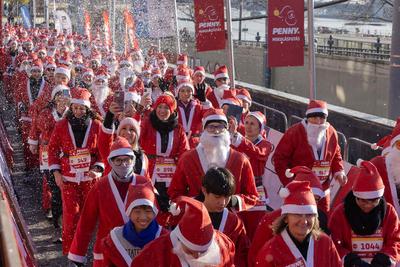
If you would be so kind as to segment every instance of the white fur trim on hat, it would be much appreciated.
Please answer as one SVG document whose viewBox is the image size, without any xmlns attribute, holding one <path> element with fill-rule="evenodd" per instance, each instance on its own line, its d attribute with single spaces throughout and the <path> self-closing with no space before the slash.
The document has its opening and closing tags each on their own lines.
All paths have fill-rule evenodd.
<svg viewBox="0 0 400 267">
<path fill-rule="evenodd" d="M 353 191 L 353 195 L 358 198 L 365 199 L 373 199 L 382 197 L 384 193 L 384 188 L 374 191 Z"/>
<path fill-rule="evenodd" d="M 129 61 L 125 60 L 122 61 L 118 64 L 121 65 L 121 64 L 133 66 L 133 63 Z"/>
<path fill-rule="evenodd" d="M 31 70 L 40 70 L 38 71 L 43 72 L 43 66 L 41 67 L 34 65 L 31 67 Z"/>
<path fill-rule="evenodd" d="M 193 75 L 197 75 L 195 74 L 200 73 L 204 76 L 206 75 L 205 71 L 198 70 L 194 72 Z"/>
<path fill-rule="evenodd" d="M 140 103 L 141 99 L 141 96 L 135 92 L 125 92 L 124 97 L 124 101 L 133 101 L 137 103 Z"/>
<path fill-rule="evenodd" d="M 289 214 L 287 213 L 296 214 L 318 214 L 317 207 L 316 205 L 304 205 L 286 204 L 288 205 L 283 205 L 281 208 L 281 214 Z"/>
<path fill-rule="evenodd" d="M 313 194 L 319 196 L 321 198 L 325 197 L 326 196 L 326 192 L 325 192 L 319 188 L 313 187 L 312 186 L 311 190 Z"/>
<path fill-rule="evenodd" d="M 132 149 L 126 148 L 122 148 L 115 150 L 110 152 L 110 153 L 107 159 L 110 163 L 111 159 L 117 156 L 132 156 L 134 157 L 135 155 Z"/>
<path fill-rule="evenodd" d="M 286 169 L 285 174 L 286 177 L 289 178 L 293 178 L 294 177 L 294 173 L 291 172 L 291 169 Z"/>
<path fill-rule="evenodd" d="M 229 80 L 229 75 L 226 73 L 220 73 L 214 76 L 216 77 L 214 79 L 216 80 L 222 78 L 228 78 Z"/>
<path fill-rule="evenodd" d="M 89 100 L 85 100 L 72 98 L 70 101 L 71 104 L 78 104 L 83 105 L 89 108 L 91 107 L 91 104 Z"/>
<path fill-rule="evenodd" d="M 153 79 L 159 77 L 157 78 L 162 78 L 162 75 L 160 74 L 154 74 L 150 77 Z"/>
<path fill-rule="evenodd" d="M 69 90 L 71 89 L 67 86 L 63 85 L 58 85 L 54 87 L 51 93 L 51 99 L 53 99 L 58 92 L 61 92 L 65 90 Z"/>
<path fill-rule="evenodd" d="M 99 76 L 95 76 L 95 80 L 102 80 L 107 81 L 108 79 L 109 78 L 105 75 L 97 75 Z"/>
<path fill-rule="evenodd" d="M 356 165 L 357 167 L 361 167 L 361 164 L 364 160 L 360 158 L 358 160 L 357 158 Z"/>
<path fill-rule="evenodd" d="M 372 143 L 374 144 L 370 144 L 372 145 L 370 146 L 372 150 L 377 150 L 381 147 L 376 144 L 378 143 Z"/>
<path fill-rule="evenodd" d="M 119 125 L 117 129 L 117 134 L 118 136 L 123 126 L 127 125 L 131 125 L 135 128 L 137 137 L 135 138 L 139 138 L 140 134 L 140 127 L 139 122 L 134 119 L 130 117 L 127 117 L 122 120 L 121 120 Z"/>
<path fill-rule="evenodd" d="M 193 84 L 189 83 L 182 83 L 178 85 L 176 89 L 176 93 L 178 94 L 180 89 L 185 86 L 191 88 L 193 93 L 194 93 L 194 88 Z"/>
<path fill-rule="evenodd" d="M 131 203 L 130 204 L 126 210 L 126 215 L 129 217 L 132 210 L 134 208 L 138 206 L 150 206 L 155 214 L 156 215 L 158 214 L 158 210 L 152 201 L 149 200 L 144 198 L 140 198 L 142 199 L 137 199 L 135 200 Z"/>
<path fill-rule="evenodd" d="M 252 102 L 252 100 L 247 97 L 248 96 L 242 95 L 237 95 L 236 97 L 239 99 L 243 100 L 249 103 L 250 105 Z"/>
<path fill-rule="evenodd" d="M 180 230 L 179 225 L 177 225 L 175 229 L 173 231 L 181 242 L 187 247 L 192 250 L 200 252 L 206 251 L 210 246 L 213 241 L 213 240 L 215 236 L 215 235 L 214 231 L 211 239 L 207 244 L 203 245 L 198 245 L 193 243 L 184 237 Z"/>
<path fill-rule="evenodd" d="M 178 62 L 177 60 L 177 65 L 182 65 L 186 63 L 185 61 L 179 60 Z"/>
<path fill-rule="evenodd" d="M 227 123 L 227 119 L 225 115 L 221 115 L 215 114 L 216 115 L 211 115 L 206 117 L 203 121 L 203 128 L 207 122 L 210 121 L 223 121 Z"/>
<path fill-rule="evenodd" d="M 64 67 L 57 67 L 55 71 L 55 74 L 63 74 L 68 77 L 69 80 L 71 75 L 71 74 L 70 70 Z"/>
<path fill-rule="evenodd" d="M 327 109 L 319 108 L 312 108 L 310 110 L 309 108 L 306 112 L 306 115 L 313 113 L 323 113 L 327 115 L 328 115 L 328 111 Z"/>
</svg>

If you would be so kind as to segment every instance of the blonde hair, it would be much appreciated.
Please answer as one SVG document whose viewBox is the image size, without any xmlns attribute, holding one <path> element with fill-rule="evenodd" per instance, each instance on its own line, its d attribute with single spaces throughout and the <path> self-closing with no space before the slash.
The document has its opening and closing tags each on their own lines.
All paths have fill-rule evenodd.
<svg viewBox="0 0 400 267">
<path fill-rule="evenodd" d="M 284 214 L 277 218 L 276 218 L 272 224 L 272 230 L 275 236 L 279 234 L 288 227 L 288 225 L 286 221 L 287 217 L 288 214 Z M 317 216 L 315 216 L 315 220 L 313 226 L 311 230 L 311 234 L 313 235 L 314 239 L 318 239 L 319 235 L 321 234 L 321 230 L 319 225 L 319 221 Z"/>
</svg>

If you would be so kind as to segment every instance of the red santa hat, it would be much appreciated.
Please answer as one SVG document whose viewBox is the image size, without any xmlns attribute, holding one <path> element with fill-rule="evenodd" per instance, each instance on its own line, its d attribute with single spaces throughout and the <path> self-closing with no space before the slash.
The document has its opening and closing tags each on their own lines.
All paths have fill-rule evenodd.
<svg viewBox="0 0 400 267">
<path fill-rule="evenodd" d="M 55 63 L 54 59 L 51 57 L 46 57 L 45 60 L 45 67 L 48 68 L 54 68 L 54 69 L 58 66 Z"/>
<path fill-rule="evenodd" d="M 44 45 L 45 44 L 41 44 L 37 47 L 36 52 L 38 53 L 43 52 L 45 55 L 47 53 L 46 48 Z"/>
<path fill-rule="evenodd" d="M 122 128 L 123 127 L 127 125 L 133 126 L 135 130 L 137 137 L 137 139 L 140 135 L 140 126 L 138 121 L 130 117 L 127 117 L 122 120 L 121 120 L 117 129 L 117 135 L 119 135 Z"/>
<path fill-rule="evenodd" d="M 150 181 L 149 182 L 140 184 L 135 184 L 137 185 L 130 184 L 128 189 L 126 205 L 125 208 L 127 216 L 129 217 L 133 208 L 140 206 L 150 206 L 155 214 L 156 215 L 158 214 L 158 210 L 155 203 L 156 203 L 156 199 L 154 191 L 154 188 Z"/>
<path fill-rule="evenodd" d="M 151 74 L 151 78 L 153 79 L 158 78 L 162 78 L 161 70 L 158 68 L 153 68 Z"/>
<path fill-rule="evenodd" d="M 155 109 L 161 104 L 165 104 L 168 106 L 171 113 L 174 112 L 177 106 L 174 96 L 172 94 L 165 92 L 163 94 L 159 96 L 153 106 L 154 110 Z"/>
<path fill-rule="evenodd" d="M 193 75 L 196 75 L 198 73 L 202 74 L 204 77 L 206 73 L 205 74 L 205 70 L 203 66 L 196 66 L 194 69 Z"/>
<path fill-rule="evenodd" d="M 202 121 L 203 127 L 204 129 L 208 123 L 212 121 L 219 121 L 223 122 L 227 125 L 228 123 L 227 118 L 222 109 L 218 109 L 210 108 L 204 113 Z"/>
<path fill-rule="evenodd" d="M 251 105 L 252 103 L 252 99 L 250 94 L 248 90 L 244 88 L 240 88 L 242 89 L 237 90 L 236 96 L 237 98 L 243 100 L 241 101 L 245 101 Z"/>
<path fill-rule="evenodd" d="M 43 64 L 41 60 L 40 59 L 36 59 L 32 61 L 31 68 L 29 69 L 34 70 L 40 70 L 38 71 L 43 72 Z"/>
<path fill-rule="evenodd" d="M 107 159 L 109 163 L 111 163 L 111 159 L 118 156 L 128 156 L 135 157 L 135 155 L 133 151 L 132 146 L 125 137 L 117 136 L 111 147 L 109 155 Z"/>
<path fill-rule="evenodd" d="M 177 60 L 177 65 L 186 65 L 187 67 L 188 63 L 188 56 L 185 54 L 179 54 Z"/>
<path fill-rule="evenodd" d="M 222 66 L 220 66 L 214 73 L 214 79 L 216 80 L 221 78 L 225 78 L 229 79 L 229 76 L 227 67 L 224 65 Z"/>
<path fill-rule="evenodd" d="M 82 77 L 86 76 L 87 75 L 94 77 L 94 73 L 92 69 L 90 68 L 85 68 L 83 69 L 82 70 Z"/>
<path fill-rule="evenodd" d="M 183 80 L 181 81 L 179 81 L 175 91 L 176 91 L 176 97 L 178 97 L 179 92 L 181 88 L 185 87 L 189 87 L 192 91 L 192 94 L 194 94 L 194 89 L 193 82 L 190 80 L 187 81 Z"/>
<path fill-rule="evenodd" d="M 311 190 L 313 194 L 318 196 L 321 198 L 325 197 L 327 193 L 323 189 L 321 183 L 319 179 L 311 169 L 305 166 L 297 166 L 291 169 L 287 169 L 285 175 L 289 178 L 295 177 L 294 180 L 297 181 L 308 181 L 310 184 Z"/>
<path fill-rule="evenodd" d="M 28 38 L 25 39 L 21 42 L 25 45 L 29 44 L 33 45 L 33 43 L 32 39 Z"/>
<path fill-rule="evenodd" d="M 65 75 L 68 79 L 70 79 L 71 73 L 71 72 L 68 66 L 62 65 L 61 65 L 57 67 L 55 71 L 55 74 L 61 74 Z"/>
<path fill-rule="evenodd" d="M 58 85 L 54 87 L 51 93 L 51 99 L 55 99 L 53 98 L 55 97 L 57 93 L 62 92 L 65 90 L 71 91 L 69 90 L 71 89 L 67 86 L 63 85 Z"/>
<path fill-rule="evenodd" d="M 133 66 L 132 59 L 129 55 L 123 55 L 120 59 L 119 64 L 122 65 L 130 65 L 131 67 Z"/>
<path fill-rule="evenodd" d="M 83 58 L 81 54 L 79 53 L 74 53 L 72 60 L 72 62 L 76 65 L 83 65 Z"/>
<path fill-rule="evenodd" d="M 107 82 L 108 78 L 108 74 L 107 69 L 105 66 L 100 67 L 97 71 L 95 76 L 95 80 L 102 80 L 106 82 Z"/>
<path fill-rule="evenodd" d="M 52 38 L 53 39 L 49 39 L 47 43 L 47 48 L 50 49 L 56 49 L 57 47 L 54 39 Z"/>
<path fill-rule="evenodd" d="M 192 198 L 186 197 L 185 196 L 178 198 L 177 206 L 182 207 L 172 211 L 172 214 L 176 215 L 183 212 L 177 226 L 170 234 L 177 237 L 179 241 L 183 243 L 189 249 L 194 251 L 203 252 L 207 250 L 213 242 L 214 236 L 214 229 L 208 212 L 204 204 Z"/>
<path fill-rule="evenodd" d="M 221 107 L 226 104 L 232 105 L 241 106 L 241 103 L 239 99 L 237 98 L 236 97 L 233 91 L 234 90 L 224 90 L 223 97 L 221 101 Z"/>
<path fill-rule="evenodd" d="M 183 66 L 179 66 L 177 69 L 176 78 L 179 82 L 181 80 L 186 81 L 190 81 L 191 79 L 190 71 L 187 67 Z"/>
<path fill-rule="evenodd" d="M 72 65 L 72 60 L 69 53 L 68 52 L 64 52 L 62 56 L 58 58 L 58 63 L 64 65 L 68 66 Z"/>
<path fill-rule="evenodd" d="M 291 181 L 286 187 L 281 189 L 279 193 L 282 198 L 284 198 L 284 202 L 281 208 L 281 214 L 290 214 L 288 213 L 297 214 L 317 214 L 317 207 L 315 199 L 312 191 L 311 190 L 309 181 Z"/>
<path fill-rule="evenodd" d="M 71 99 L 70 103 L 73 104 L 78 104 L 83 105 L 89 108 L 91 107 L 90 98 L 91 94 L 88 90 L 84 88 L 77 87 L 72 89 L 71 90 Z"/>
<path fill-rule="evenodd" d="M 146 74 L 151 74 L 151 68 L 150 64 L 147 63 L 146 62 L 142 68 L 142 73 L 144 74 L 148 73 Z"/>
<path fill-rule="evenodd" d="M 245 117 L 252 116 L 255 118 L 256 118 L 260 125 L 260 129 L 261 131 L 265 128 L 267 121 L 266 117 L 265 116 L 262 112 L 258 111 L 254 111 L 256 112 L 249 112 L 247 116 Z"/>
<path fill-rule="evenodd" d="M 96 61 L 100 66 L 101 62 L 101 53 L 97 52 L 98 51 L 93 51 L 91 55 L 91 61 Z"/>
<path fill-rule="evenodd" d="M 396 126 L 394 128 L 391 134 L 390 147 L 394 147 L 393 146 L 396 142 L 400 140 L 400 116 L 397 120 Z"/>
<path fill-rule="evenodd" d="M 328 116 L 327 102 L 320 100 L 310 100 L 309 104 L 306 111 L 306 116 L 307 116 L 314 113 L 322 113 Z"/>
<path fill-rule="evenodd" d="M 163 62 L 167 63 L 167 60 L 164 54 L 163 53 L 159 53 L 157 56 L 157 61 L 165 61 Z"/>
<path fill-rule="evenodd" d="M 362 161 L 360 164 L 360 170 L 354 182 L 352 190 L 355 197 L 362 199 L 372 199 L 379 198 L 383 196 L 385 187 L 383 183 L 382 179 L 378 171 L 375 166 L 369 161 Z"/>
</svg>

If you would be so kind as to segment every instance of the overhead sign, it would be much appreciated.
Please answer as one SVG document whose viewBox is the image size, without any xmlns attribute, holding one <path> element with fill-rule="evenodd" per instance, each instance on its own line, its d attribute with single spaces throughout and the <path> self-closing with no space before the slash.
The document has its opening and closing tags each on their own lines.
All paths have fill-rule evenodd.
<svg viewBox="0 0 400 267">
<path fill-rule="evenodd" d="M 21 7 L 20 5 L 20 12 L 23 22 L 23 24 L 24 28 L 28 28 L 28 29 L 32 28 L 31 18 L 29 9 L 26 5 L 22 5 Z"/>
<path fill-rule="evenodd" d="M 304 65 L 304 0 L 268 0 L 268 7 L 268 63 L 267 61 L 269 67 L 291 66 L 300 66 Z"/>
<path fill-rule="evenodd" d="M 57 10 L 54 14 L 55 28 L 56 29 L 58 33 L 62 33 L 65 29 L 67 34 L 72 34 L 72 25 L 71 20 L 69 16 L 65 11 L 61 10 Z"/>
<path fill-rule="evenodd" d="M 224 10 L 224 0 L 194 0 L 195 14 L 195 20 L 196 42 L 196 47 L 198 52 L 207 51 L 217 50 L 221 50 L 225 49 L 225 33 Z"/>
</svg>

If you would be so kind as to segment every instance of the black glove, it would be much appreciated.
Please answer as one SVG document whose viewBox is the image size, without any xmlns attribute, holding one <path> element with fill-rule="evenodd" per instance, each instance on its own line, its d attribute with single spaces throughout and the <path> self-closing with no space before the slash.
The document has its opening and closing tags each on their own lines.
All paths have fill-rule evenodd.
<svg viewBox="0 0 400 267">
<path fill-rule="evenodd" d="M 69 260 L 68 265 L 68 267 L 83 267 L 84 265 L 85 264 L 81 263 Z"/>
<path fill-rule="evenodd" d="M 159 78 L 158 83 L 159 81 L 159 87 L 163 93 L 164 92 L 165 92 L 169 90 L 170 82 L 166 81 L 165 79 Z"/>
<path fill-rule="evenodd" d="M 383 253 L 377 253 L 374 257 L 371 263 L 371 266 L 376 267 L 388 267 L 392 266 L 392 264 L 391 260 L 389 256 Z"/>
<path fill-rule="evenodd" d="M 206 85 L 204 82 L 199 84 L 195 87 L 195 93 L 196 97 L 199 101 L 204 102 L 206 101 Z"/>
<path fill-rule="evenodd" d="M 372 266 L 368 263 L 362 260 L 361 259 L 357 254 L 354 253 L 350 253 L 346 255 L 344 259 L 344 267 L 369 267 Z"/>
</svg>

